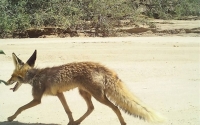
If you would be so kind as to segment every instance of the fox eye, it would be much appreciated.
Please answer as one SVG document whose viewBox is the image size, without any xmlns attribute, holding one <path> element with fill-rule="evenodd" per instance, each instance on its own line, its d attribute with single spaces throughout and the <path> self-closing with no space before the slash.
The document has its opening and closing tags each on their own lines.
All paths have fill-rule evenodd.
<svg viewBox="0 0 200 125">
<path fill-rule="evenodd" d="M 24 79 L 20 76 L 17 76 L 17 77 L 20 81 Z"/>
</svg>

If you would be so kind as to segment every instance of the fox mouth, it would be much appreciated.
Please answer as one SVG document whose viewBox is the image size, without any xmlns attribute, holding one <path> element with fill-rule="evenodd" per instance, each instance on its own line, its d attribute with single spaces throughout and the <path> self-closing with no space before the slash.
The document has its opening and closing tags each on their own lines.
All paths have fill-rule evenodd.
<svg viewBox="0 0 200 125">
<path fill-rule="evenodd" d="M 17 91 L 18 89 L 22 84 L 23 83 L 16 82 L 15 86 L 13 87 L 15 88 L 11 88 L 9 89 L 14 91 L 13 92 Z"/>
</svg>

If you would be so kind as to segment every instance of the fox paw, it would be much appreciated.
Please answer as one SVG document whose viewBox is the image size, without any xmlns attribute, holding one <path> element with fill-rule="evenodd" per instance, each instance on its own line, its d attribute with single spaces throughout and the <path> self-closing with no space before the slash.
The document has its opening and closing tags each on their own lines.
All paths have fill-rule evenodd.
<svg viewBox="0 0 200 125">
<path fill-rule="evenodd" d="M 6 119 L 10 122 L 11 122 L 15 119 L 12 115 L 11 117 L 9 117 Z"/>
<path fill-rule="evenodd" d="M 71 122 L 69 122 L 68 125 L 78 125 L 81 124 L 75 121 Z"/>
</svg>

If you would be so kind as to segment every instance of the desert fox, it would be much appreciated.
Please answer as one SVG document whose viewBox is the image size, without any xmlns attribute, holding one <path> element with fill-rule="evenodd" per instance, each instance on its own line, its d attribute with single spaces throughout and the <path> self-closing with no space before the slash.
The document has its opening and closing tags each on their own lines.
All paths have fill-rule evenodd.
<svg viewBox="0 0 200 125">
<path fill-rule="evenodd" d="M 115 72 L 103 66 L 98 63 L 90 62 L 79 62 L 69 63 L 64 65 L 48 68 L 34 68 L 36 57 L 37 51 L 35 50 L 31 57 L 30 57 L 26 63 L 20 60 L 14 53 L 12 54 L 15 68 L 11 77 L 7 82 L 6 85 L 16 84 L 12 89 L 14 93 L 23 83 L 27 83 L 32 86 L 32 90 L 33 100 L 27 104 L 21 107 L 16 111 L 14 115 L 8 117 L 8 121 L 12 121 L 23 111 L 36 105 L 40 104 L 43 95 L 50 95 L 57 96 L 61 102 L 68 116 L 69 120 L 68 125 L 78 125 L 93 111 L 94 107 L 90 97 L 92 97 L 111 108 L 116 114 L 121 124 L 122 125 L 126 125 L 126 124 L 120 112 L 119 108 L 129 114 L 149 122 L 163 122 L 163 117 L 146 106 L 137 98 L 127 90 L 122 81 L 120 80 Z M 64 96 L 63 92 L 67 91 L 77 87 L 78 87 L 81 96 L 83 97 L 87 104 L 88 109 L 83 116 L 76 120 L 73 119 L 72 113 L 69 108 Z"/>
</svg>

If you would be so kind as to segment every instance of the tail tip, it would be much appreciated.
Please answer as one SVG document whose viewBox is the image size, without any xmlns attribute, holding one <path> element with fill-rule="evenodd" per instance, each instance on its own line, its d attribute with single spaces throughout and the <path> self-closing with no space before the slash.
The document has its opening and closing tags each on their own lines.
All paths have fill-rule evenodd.
<svg viewBox="0 0 200 125">
<path fill-rule="evenodd" d="M 157 123 L 163 123 L 167 121 L 167 119 L 165 117 L 161 116 L 160 116 L 158 120 L 154 122 Z"/>
<path fill-rule="evenodd" d="M 153 113 L 149 119 L 148 118 L 148 122 L 155 123 L 163 123 L 167 121 L 167 118 L 162 115 L 159 113 Z"/>
</svg>

